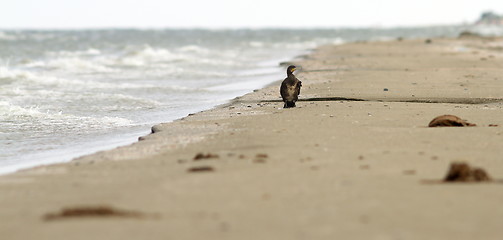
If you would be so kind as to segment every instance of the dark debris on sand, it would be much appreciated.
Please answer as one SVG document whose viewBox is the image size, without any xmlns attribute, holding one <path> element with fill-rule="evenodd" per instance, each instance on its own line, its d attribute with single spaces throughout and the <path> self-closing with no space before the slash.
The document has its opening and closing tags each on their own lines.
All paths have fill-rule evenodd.
<svg viewBox="0 0 503 240">
<path fill-rule="evenodd" d="M 456 116 L 452 115 L 443 115 L 435 118 L 430 122 L 428 126 L 431 127 L 461 127 L 472 126 L 476 126 L 476 124 L 473 124 L 466 121 Z"/>
<path fill-rule="evenodd" d="M 193 158 L 195 161 L 200 160 L 216 158 L 219 158 L 219 155 L 215 154 L 207 153 L 208 154 L 199 153 Z"/>
<path fill-rule="evenodd" d="M 452 162 L 449 170 L 444 180 L 446 182 L 476 182 L 491 181 L 491 178 L 484 169 L 472 167 L 468 164 L 463 162 Z"/>
<path fill-rule="evenodd" d="M 146 216 L 145 214 L 138 212 L 134 211 L 130 211 L 120 210 L 107 206 L 83 206 L 79 207 L 62 208 L 59 212 L 54 213 L 50 213 L 43 216 L 43 219 L 47 221 L 67 219 L 68 218 L 74 218 L 103 217 L 112 217 L 135 218 L 142 218 Z"/>
<path fill-rule="evenodd" d="M 210 166 L 200 166 L 198 167 L 193 167 L 188 169 L 187 171 L 190 172 L 213 172 L 214 170 L 214 168 Z"/>
</svg>

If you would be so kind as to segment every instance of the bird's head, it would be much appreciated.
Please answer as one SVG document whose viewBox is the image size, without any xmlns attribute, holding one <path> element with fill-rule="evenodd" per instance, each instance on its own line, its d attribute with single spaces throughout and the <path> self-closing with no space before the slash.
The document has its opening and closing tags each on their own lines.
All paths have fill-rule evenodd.
<svg viewBox="0 0 503 240">
<path fill-rule="evenodd" d="M 290 65 L 287 70 L 287 74 L 291 74 L 296 70 L 296 66 L 292 65 Z"/>
</svg>

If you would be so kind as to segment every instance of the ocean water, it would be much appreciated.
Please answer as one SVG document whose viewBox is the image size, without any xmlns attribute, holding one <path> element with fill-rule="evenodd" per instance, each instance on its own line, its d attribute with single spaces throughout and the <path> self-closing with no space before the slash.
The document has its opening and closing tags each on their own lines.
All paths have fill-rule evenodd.
<svg viewBox="0 0 503 240">
<path fill-rule="evenodd" d="M 205 110 L 284 78 L 284 69 L 277 63 L 289 60 L 323 44 L 338 44 L 350 41 L 390 40 L 398 37 L 417 38 L 447 36 L 456 36 L 465 28 L 458 26 L 387 29 L 292 29 L 178 30 L 174 29 L 158 30 L 128 30 L 124 29 L 55 31 L 0 31 L 0 173 L 6 173 L 27 167 L 70 160 L 78 156 L 135 142 L 139 136 L 149 134 L 151 125 L 175 120 L 194 112 Z"/>
</svg>

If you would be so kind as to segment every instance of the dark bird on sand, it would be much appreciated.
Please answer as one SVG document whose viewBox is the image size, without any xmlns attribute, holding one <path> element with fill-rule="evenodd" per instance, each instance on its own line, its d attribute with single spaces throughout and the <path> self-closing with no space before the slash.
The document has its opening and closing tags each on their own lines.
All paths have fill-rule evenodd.
<svg viewBox="0 0 503 240">
<path fill-rule="evenodd" d="M 292 65 L 287 68 L 287 78 L 284 79 L 281 85 L 280 89 L 280 93 L 285 104 L 284 103 L 284 108 L 288 108 L 295 107 L 295 103 L 298 99 L 298 97 L 300 94 L 300 89 L 302 85 L 300 81 L 295 77 L 293 73 L 296 69 L 296 67 Z"/>
</svg>

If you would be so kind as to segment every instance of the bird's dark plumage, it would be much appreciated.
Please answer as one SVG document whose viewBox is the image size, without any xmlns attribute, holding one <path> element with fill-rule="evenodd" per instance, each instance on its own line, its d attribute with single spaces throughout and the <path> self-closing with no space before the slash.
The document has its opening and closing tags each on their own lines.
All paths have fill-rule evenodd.
<svg viewBox="0 0 503 240">
<path fill-rule="evenodd" d="M 284 79 L 281 85 L 280 89 L 280 93 L 285 104 L 284 103 L 284 108 L 288 108 L 295 107 L 295 103 L 298 99 L 298 97 L 300 94 L 300 89 L 302 85 L 300 81 L 295 77 L 293 73 L 296 69 L 296 67 L 292 65 L 288 67 L 287 72 L 287 78 Z"/>
</svg>

